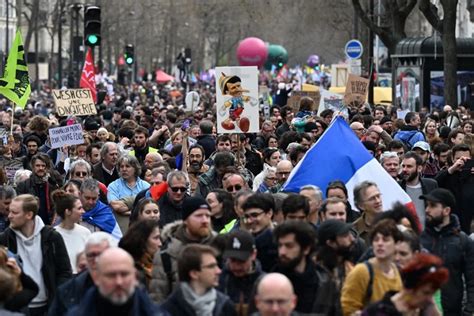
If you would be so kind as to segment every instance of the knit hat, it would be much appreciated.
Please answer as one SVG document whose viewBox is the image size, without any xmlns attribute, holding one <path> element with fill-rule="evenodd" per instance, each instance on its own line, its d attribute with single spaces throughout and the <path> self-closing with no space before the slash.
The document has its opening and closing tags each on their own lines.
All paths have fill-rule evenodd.
<svg viewBox="0 0 474 316">
<path fill-rule="evenodd" d="M 94 119 L 89 119 L 91 120 L 86 120 L 84 124 L 84 129 L 87 131 L 97 130 L 101 127 L 100 126 Z"/>
<path fill-rule="evenodd" d="M 388 116 L 384 116 L 380 121 L 380 125 L 382 125 L 386 123 L 387 122 L 391 122 L 391 120 Z"/>
<path fill-rule="evenodd" d="M 210 208 L 208 204 L 204 198 L 200 197 L 187 197 L 183 200 L 182 207 L 182 219 L 185 220 L 194 212 L 200 209 L 205 209 L 210 210 Z"/>
</svg>

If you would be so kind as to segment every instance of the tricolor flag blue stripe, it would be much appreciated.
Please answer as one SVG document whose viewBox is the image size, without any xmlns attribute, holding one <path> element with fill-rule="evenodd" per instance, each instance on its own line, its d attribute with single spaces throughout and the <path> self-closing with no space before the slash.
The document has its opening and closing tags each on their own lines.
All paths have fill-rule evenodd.
<svg viewBox="0 0 474 316">
<path fill-rule="evenodd" d="M 309 149 L 303 158 L 293 170 L 283 188 L 284 191 L 294 192 L 298 192 L 302 186 L 311 184 L 317 186 L 325 193 L 328 183 L 334 180 L 340 180 L 345 183 L 349 194 L 349 200 L 355 210 L 356 208 L 353 202 L 353 188 L 359 183 L 367 180 L 375 182 L 381 190 L 384 209 L 390 209 L 394 203 L 398 201 L 408 206 L 415 215 L 413 203 L 410 198 L 406 193 L 365 148 L 342 117 L 337 117 L 318 141 L 318 142 Z"/>
</svg>

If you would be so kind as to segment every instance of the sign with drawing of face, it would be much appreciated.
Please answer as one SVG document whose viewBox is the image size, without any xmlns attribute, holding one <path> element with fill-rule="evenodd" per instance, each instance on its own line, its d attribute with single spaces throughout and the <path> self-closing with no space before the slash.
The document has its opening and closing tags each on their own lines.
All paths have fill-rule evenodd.
<svg viewBox="0 0 474 316">
<path fill-rule="evenodd" d="M 258 71 L 257 67 L 250 66 L 248 67 L 216 67 L 215 71 L 216 81 L 217 133 L 257 133 L 259 130 L 259 110 L 258 87 Z"/>
</svg>

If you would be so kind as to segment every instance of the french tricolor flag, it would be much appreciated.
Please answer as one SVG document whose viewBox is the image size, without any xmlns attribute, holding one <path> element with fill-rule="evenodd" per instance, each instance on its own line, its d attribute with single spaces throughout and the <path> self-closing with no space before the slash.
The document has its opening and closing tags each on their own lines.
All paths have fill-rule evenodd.
<svg viewBox="0 0 474 316">
<path fill-rule="evenodd" d="M 414 205 L 410 198 L 398 184 L 383 168 L 380 164 L 366 149 L 342 117 L 338 116 L 316 143 L 307 152 L 303 158 L 293 170 L 284 186 L 282 191 L 298 192 L 302 186 L 310 184 L 318 186 L 324 194 L 328 183 L 335 180 L 342 180 L 346 185 L 349 196 L 349 200 L 354 209 L 357 209 L 353 201 L 353 189 L 358 183 L 368 180 L 376 183 L 382 195 L 384 209 L 389 210 L 396 201 L 408 206 L 418 222 Z"/>
</svg>

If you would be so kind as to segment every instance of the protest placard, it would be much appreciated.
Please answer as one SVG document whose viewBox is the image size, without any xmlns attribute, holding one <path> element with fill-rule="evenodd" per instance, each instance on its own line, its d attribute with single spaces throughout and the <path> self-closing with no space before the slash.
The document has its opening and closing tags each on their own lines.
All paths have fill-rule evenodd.
<svg viewBox="0 0 474 316">
<path fill-rule="evenodd" d="M 216 83 L 217 126 L 217 133 L 254 133 L 259 132 L 259 112 L 258 77 L 258 67 L 249 66 L 249 67 L 215 67 Z"/>
<path fill-rule="evenodd" d="M 349 107 L 354 107 L 359 108 L 364 105 L 365 101 L 366 101 L 369 83 L 369 79 L 364 78 L 351 74 L 349 74 L 347 82 L 346 87 L 344 98 L 344 104 Z"/>
<path fill-rule="evenodd" d="M 346 117 L 348 117 L 348 110 L 346 106 L 344 105 L 343 100 L 343 95 L 331 92 L 327 90 L 323 89 L 321 89 L 321 99 L 319 104 L 318 115 L 320 115 L 322 111 L 323 111 L 327 109 L 333 110 L 334 112 L 343 114 Z"/>
<path fill-rule="evenodd" d="M 71 116 L 69 115 L 80 116 L 91 115 L 98 114 L 92 97 L 91 91 L 88 89 L 65 89 L 63 90 L 52 90 L 54 101 L 56 106 L 56 110 L 59 116 Z"/>
<path fill-rule="evenodd" d="M 8 184 L 11 185 L 13 184 L 14 176 L 16 172 L 17 171 L 23 168 L 23 163 L 21 158 L 15 158 L 13 159 L 1 159 L 0 162 L 0 167 L 4 170 L 8 180 Z"/>
<path fill-rule="evenodd" d="M 83 133 L 82 128 L 80 124 L 75 124 L 61 127 L 53 128 L 49 130 L 49 134 L 51 143 L 51 148 L 59 148 L 65 145 L 76 145 L 84 143 Z"/>
<path fill-rule="evenodd" d="M 290 98 L 288 98 L 287 105 L 291 107 L 295 113 L 299 112 L 299 107 L 301 98 L 306 97 L 313 99 L 314 103 L 314 107 L 310 110 L 315 111 L 317 111 L 320 103 L 320 99 L 321 97 L 319 92 L 313 91 L 292 91 L 291 94 Z"/>
</svg>

